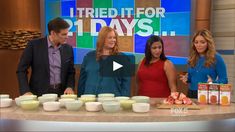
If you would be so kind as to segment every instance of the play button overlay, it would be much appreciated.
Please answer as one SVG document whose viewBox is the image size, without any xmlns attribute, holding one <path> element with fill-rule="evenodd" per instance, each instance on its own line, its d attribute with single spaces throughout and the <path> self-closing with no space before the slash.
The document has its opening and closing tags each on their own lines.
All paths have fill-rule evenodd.
<svg viewBox="0 0 235 132">
<path fill-rule="evenodd" d="M 113 71 L 119 70 L 118 69 L 123 67 L 124 66 L 114 61 L 113 62 Z"/>
<path fill-rule="evenodd" d="M 134 76 L 135 70 L 135 57 L 132 55 L 126 55 L 122 54 L 120 55 L 116 55 L 104 56 L 103 55 L 99 61 L 99 66 L 100 64 L 99 70 L 100 76 L 107 77 L 129 77 Z"/>
</svg>

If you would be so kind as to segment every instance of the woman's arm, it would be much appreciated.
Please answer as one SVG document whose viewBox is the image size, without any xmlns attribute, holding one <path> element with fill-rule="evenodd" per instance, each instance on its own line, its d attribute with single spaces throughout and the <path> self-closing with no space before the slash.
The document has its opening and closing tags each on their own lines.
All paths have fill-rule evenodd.
<svg viewBox="0 0 235 132">
<path fill-rule="evenodd" d="M 225 84 L 228 83 L 227 72 L 225 63 L 223 59 L 220 55 L 217 55 L 216 60 L 216 70 L 218 77 L 218 79 L 213 81 L 213 83 L 221 83 Z"/>
<path fill-rule="evenodd" d="M 77 92 L 78 96 L 82 96 L 80 95 L 84 94 L 86 79 L 87 79 L 87 75 L 85 69 L 86 65 L 87 57 L 85 56 L 82 63 L 80 70 L 80 73 L 78 83 L 78 88 Z"/>
<path fill-rule="evenodd" d="M 136 87 L 135 91 L 136 89 L 135 94 L 138 95 L 139 94 L 138 89 L 139 91 L 139 82 L 138 73 L 141 63 L 142 65 L 143 59 L 139 62 L 136 72 L 136 76 L 135 77 L 136 83 L 135 83 L 136 85 L 135 89 Z"/>
<path fill-rule="evenodd" d="M 171 92 L 176 92 L 177 91 L 176 80 L 176 71 L 174 66 L 172 62 L 168 60 L 166 60 L 164 65 L 164 69 L 168 80 L 168 84 L 171 90 Z"/>
</svg>

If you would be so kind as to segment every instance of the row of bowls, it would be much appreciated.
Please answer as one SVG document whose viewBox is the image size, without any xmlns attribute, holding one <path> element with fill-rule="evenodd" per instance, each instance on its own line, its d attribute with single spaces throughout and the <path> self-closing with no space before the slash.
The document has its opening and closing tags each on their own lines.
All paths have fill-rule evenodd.
<svg viewBox="0 0 235 132">
<path fill-rule="evenodd" d="M 125 110 L 132 109 L 133 106 L 133 110 L 134 112 L 139 111 L 134 109 L 140 105 L 144 110 L 144 104 L 142 103 L 145 103 L 145 105 L 149 105 L 149 97 L 145 96 L 133 96 L 130 100 L 130 97 L 114 97 L 114 94 L 105 93 L 107 94 L 99 94 L 97 100 L 99 102 L 95 102 L 96 100 L 96 96 L 91 94 L 82 95 L 79 99 L 80 100 L 75 100 L 77 99 L 77 95 L 61 95 L 61 99 L 59 99 L 59 103 L 55 101 L 59 98 L 57 94 L 45 94 L 39 97 L 37 102 L 37 96 L 35 95 L 19 96 L 21 97 L 15 98 L 15 100 L 17 105 L 24 109 L 31 110 L 29 109 L 34 109 L 38 108 L 39 104 L 43 104 L 43 107 L 45 111 L 57 111 L 60 107 L 66 107 L 67 110 L 77 110 L 85 103 L 86 110 L 89 111 L 99 111 L 101 107 L 102 108 L 107 112 L 117 111 L 121 108 Z M 132 105 L 135 104 L 137 105 Z M 100 106 L 102 105 L 103 107 Z M 54 109 L 52 108 L 55 107 Z M 59 108 L 58 107 L 59 104 Z"/>
<path fill-rule="evenodd" d="M 127 109 L 131 109 L 131 107 L 134 112 L 139 112 L 143 113 L 144 112 L 148 112 L 150 109 L 150 104 L 148 103 L 132 103 L 130 106 L 129 104 L 127 105 L 121 102 L 114 102 L 110 101 L 112 102 L 102 102 L 104 103 L 98 102 L 89 102 L 85 103 L 85 107 L 87 111 L 93 112 L 97 112 L 102 110 L 102 108 L 103 108 L 105 112 L 111 112 L 111 113 L 120 111 L 122 109 L 120 108 Z"/>
<path fill-rule="evenodd" d="M 135 101 L 125 100 L 123 100 L 119 102 L 116 101 L 104 102 L 103 103 L 99 102 L 86 102 L 85 105 L 85 109 L 90 112 L 97 112 L 102 110 L 102 109 L 106 112 L 117 112 L 122 109 L 129 110 L 127 109 L 131 109 L 135 112 L 148 112 L 150 108 L 150 104 L 148 103 L 135 103 Z M 83 101 L 77 100 L 70 101 L 64 102 L 65 103 L 64 105 L 67 110 L 71 111 L 75 111 L 79 110 L 82 106 L 83 105 Z M 55 102 L 47 102 L 43 103 L 43 109 L 46 111 L 56 111 L 60 110 L 61 106 L 62 103 L 54 101 Z M 33 110 L 38 108 L 39 106 L 39 101 L 31 100 L 33 101 L 25 101 L 21 102 L 21 108 L 27 110 Z M 127 102 L 129 103 L 126 103 Z"/>
<path fill-rule="evenodd" d="M 111 113 L 120 111 L 123 107 L 121 107 L 121 103 L 119 102 L 114 102 L 110 101 L 112 102 L 102 102 L 104 103 L 98 102 L 86 102 L 85 105 L 85 109 L 89 112 L 98 112 L 102 110 L 102 109 L 106 112 L 107 112 Z M 150 109 L 150 104 L 148 103 L 134 103 L 130 105 L 132 106 L 128 106 L 128 110 L 130 108 L 131 110 L 131 107 L 134 112 L 148 112 Z M 76 111 L 80 109 L 82 107 L 83 103 L 83 102 L 79 100 L 75 100 L 73 101 L 65 102 L 65 108 L 70 111 Z M 61 104 L 60 102 L 45 102 L 47 103 L 43 103 L 43 109 L 46 111 L 56 111 L 60 110 Z"/>
</svg>

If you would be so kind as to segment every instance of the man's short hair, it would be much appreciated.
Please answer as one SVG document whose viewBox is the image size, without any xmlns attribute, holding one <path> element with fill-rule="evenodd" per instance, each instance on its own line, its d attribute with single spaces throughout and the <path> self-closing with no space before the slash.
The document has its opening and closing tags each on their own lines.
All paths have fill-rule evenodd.
<svg viewBox="0 0 235 132">
<path fill-rule="evenodd" d="M 51 31 L 55 31 L 57 33 L 61 32 L 60 31 L 60 30 L 69 28 L 70 26 L 65 20 L 59 17 L 58 17 L 56 18 L 55 18 L 48 22 L 50 23 L 47 24 L 48 28 L 49 35 L 50 33 L 51 35 Z"/>
</svg>

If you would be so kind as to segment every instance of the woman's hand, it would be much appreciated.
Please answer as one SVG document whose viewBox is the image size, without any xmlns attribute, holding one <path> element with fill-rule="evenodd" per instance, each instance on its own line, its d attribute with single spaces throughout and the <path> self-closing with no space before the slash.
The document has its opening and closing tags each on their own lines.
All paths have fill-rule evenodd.
<svg viewBox="0 0 235 132">
<path fill-rule="evenodd" d="M 209 83 L 213 83 L 213 82 L 212 78 L 208 75 L 207 74 L 208 79 L 207 82 Z"/>
<path fill-rule="evenodd" d="M 27 93 L 23 94 L 23 96 L 28 95 L 34 95 L 30 92 L 25 92 Z"/>
<path fill-rule="evenodd" d="M 187 73 L 184 75 L 181 74 L 180 76 L 180 80 L 185 84 L 187 84 L 188 78 L 188 73 Z"/>
<path fill-rule="evenodd" d="M 74 94 L 74 92 L 72 88 L 69 87 L 65 89 L 67 90 L 64 91 L 64 94 Z"/>
</svg>

